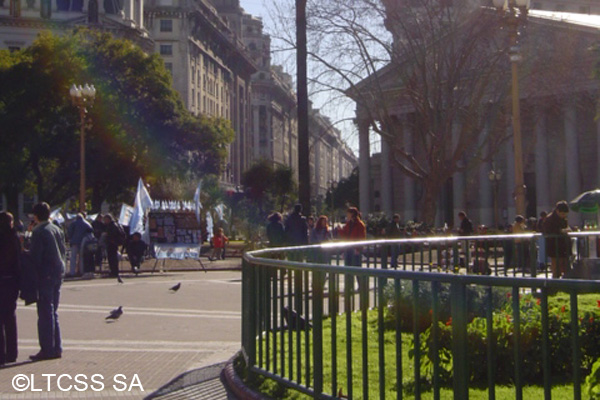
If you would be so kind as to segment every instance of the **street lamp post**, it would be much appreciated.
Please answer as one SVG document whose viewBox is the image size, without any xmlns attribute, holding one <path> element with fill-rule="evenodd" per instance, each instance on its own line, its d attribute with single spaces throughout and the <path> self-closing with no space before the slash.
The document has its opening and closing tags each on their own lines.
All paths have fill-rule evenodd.
<svg viewBox="0 0 600 400">
<path fill-rule="evenodd" d="M 512 83 L 512 113 L 514 152 L 515 174 L 515 189 L 514 193 L 517 215 L 525 215 L 525 202 L 526 188 L 524 183 L 522 141 L 520 117 L 518 71 L 518 64 L 522 59 L 518 45 L 518 40 L 520 19 L 525 20 L 528 10 L 530 0 L 493 0 L 494 6 L 500 10 L 508 10 L 508 25 L 510 29 L 511 45 L 509 54 L 511 63 Z"/>
<path fill-rule="evenodd" d="M 499 226 L 499 220 L 498 197 L 498 188 L 499 182 L 502 177 L 502 172 L 494 167 L 492 164 L 492 169 L 487 176 L 492 183 L 493 187 L 493 196 L 494 218 L 494 224 L 496 228 Z"/>
<path fill-rule="evenodd" d="M 80 117 L 80 185 L 79 208 L 79 212 L 84 212 L 86 208 L 85 193 L 85 119 L 87 112 L 87 107 L 92 107 L 96 92 L 94 85 L 77 86 L 73 84 L 70 89 L 70 95 L 73 102 L 79 111 Z"/>
</svg>

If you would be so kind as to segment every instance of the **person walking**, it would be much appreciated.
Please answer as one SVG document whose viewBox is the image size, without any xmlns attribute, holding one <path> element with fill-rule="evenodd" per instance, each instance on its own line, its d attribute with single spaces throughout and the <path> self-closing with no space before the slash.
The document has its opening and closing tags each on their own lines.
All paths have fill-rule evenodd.
<svg viewBox="0 0 600 400">
<path fill-rule="evenodd" d="M 394 214 L 391 222 L 387 227 L 386 232 L 386 236 L 391 239 L 396 239 L 404 237 L 404 230 L 400 224 L 400 214 Z M 398 266 L 398 257 L 400 253 L 400 244 L 392 244 L 390 247 L 391 259 L 390 266 L 396 270 Z"/>
<path fill-rule="evenodd" d="M 213 249 L 211 257 L 209 257 L 209 260 L 212 261 L 221 259 L 225 246 L 229 241 L 228 237 L 224 235 L 223 228 L 218 228 L 217 232 L 212 239 Z"/>
<path fill-rule="evenodd" d="M 102 214 L 98 213 L 92 224 L 94 235 L 98 243 L 97 249 L 95 253 L 94 258 L 95 266 L 101 271 L 102 262 L 103 258 L 103 253 L 105 250 L 103 235 L 105 232 L 106 227 L 104 223 L 104 217 Z"/>
<path fill-rule="evenodd" d="M 68 276 L 74 276 L 81 275 L 83 267 L 82 258 L 80 253 L 82 241 L 84 237 L 88 232 L 93 230 L 91 224 L 87 221 L 82 213 L 78 213 L 76 217 L 75 221 L 70 224 L 67 229 L 67 236 L 70 246 L 70 267 Z"/>
<path fill-rule="evenodd" d="M 546 253 L 551 261 L 552 278 L 562 278 L 569 269 L 569 258 L 571 254 L 571 241 L 568 235 L 570 230 L 567 219 L 569 211 L 568 205 L 566 201 L 559 201 L 551 213 L 546 218 L 543 224 L 543 231 L 546 241 Z"/>
<path fill-rule="evenodd" d="M 284 226 L 282 222 L 282 215 L 278 212 L 273 212 L 268 218 L 269 223 L 267 225 L 266 230 L 267 238 L 269 242 L 269 247 L 281 247 L 285 245 L 286 238 Z"/>
<path fill-rule="evenodd" d="M 104 217 L 104 221 L 106 229 L 106 244 L 105 242 L 107 256 L 110 272 L 110 276 L 113 277 L 119 278 L 119 264 L 118 247 L 124 245 L 126 240 L 126 235 L 120 224 L 113 218 L 111 214 L 106 214 Z"/>
<path fill-rule="evenodd" d="M 39 344 L 41 349 L 37 354 L 30 356 L 31 360 L 36 361 L 60 358 L 62 353 L 61 335 L 57 310 L 59 303 L 61 285 L 65 271 L 66 250 L 65 239 L 62 229 L 49 222 L 50 207 L 46 202 L 36 204 L 33 208 L 34 221 L 36 225 L 32 232 L 30 253 L 32 261 L 38 274 L 38 299 L 37 303 Z"/>
<path fill-rule="evenodd" d="M 300 246 L 308 244 L 308 224 L 306 218 L 302 214 L 302 204 L 296 204 L 293 211 L 286 220 L 285 225 L 285 230 L 287 243 L 292 246 Z"/>
<path fill-rule="evenodd" d="M 286 220 L 285 225 L 285 231 L 287 244 L 290 246 L 302 246 L 308 244 L 308 226 L 306 218 L 302 214 L 302 204 L 296 204 L 293 211 Z M 288 253 L 288 256 L 291 261 L 304 261 L 304 254 L 299 251 L 293 251 Z"/>
<path fill-rule="evenodd" d="M 354 241 L 362 240 L 366 239 L 366 227 L 363 221 L 361 220 L 359 210 L 355 207 L 348 207 L 346 214 L 346 223 L 340 232 L 340 236 L 343 240 Z M 345 252 L 344 258 L 345 266 L 362 266 L 362 247 L 350 247 Z"/>
<path fill-rule="evenodd" d="M 21 253 L 21 244 L 14 226 L 14 219 L 11 213 L 5 212 L 0 212 L 0 366 L 9 363 L 16 362 L 18 354 L 16 310 L 19 291 L 20 257 Z"/>
<path fill-rule="evenodd" d="M 329 231 L 328 217 L 324 215 L 320 215 L 314 227 L 310 232 L 310 241 L 311 245 L 321 244 L 332 240 L 332 235 L 330 229 Z M 330 260 L 327 251 L 320 248 L 316 248 L 318 249 L 313 249 L 314 258 L 314 262 L 324 264 L 329 264 Z"/>
<path fill-rule="evenodd" d="M 458 234 L 461 236 L 465 236 L 472 235 L 474 231 L 473 224 L 464 211 L 460 211 L 458 214 L 458 217 L 460 221 L 460 225 L 458 230 Z"/>
</svg>

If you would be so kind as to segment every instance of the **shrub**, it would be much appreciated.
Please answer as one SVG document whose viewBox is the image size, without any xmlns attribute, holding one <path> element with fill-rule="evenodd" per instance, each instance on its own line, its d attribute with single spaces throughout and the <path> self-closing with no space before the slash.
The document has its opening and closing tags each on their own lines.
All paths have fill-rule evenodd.
<svg viewBox="0 0 600 400">
<path fill-rule="evenodd" d="M 585 383 L 584 392 L 590 400 L 600 400 L 600 359 L 598 359 L 593 365 L 591 372 L 586 378 Z"/>
<path fill-rule="evenodd" d="M 396 298 L 394 282 L 388 283 L 384 289 L 384 295 L 382 301 L 387 304 L 386 323 L 386 329 L 396 329 L 396 309 L 398 309 L 400 317 L 400 324 L 402 332 L 413 332 L 413 288 L 412 281 L 400 281 L 400 296 Z M 428 282 L 420 282 L 417 302 L 418 304 L 417 325 L 420 333 L 430 327 L 432 320 L 432 284 Z M 487 296 L 487 288 L 472 286 L 467 286 L 467 304 L 469 321 L 476 317 L 484 315 Z M 439 284 L 437 289 L 439 304 L 439 321 L 445 322 L 450 319 L 450 286 L 446 284 Z M 495 309 L 505 305 L 508 299 L 506 288 L 492 288 L 492 305 Z"/>
<path fill-rule="evenodd" d="M 521 377 L 524 384 L 539 384 L 543 381 L 541 308 L 539 300 L 527 295 L 520 299 L 520 347 Z M 560 307 L 550 307 L 548 324 L 549 334 L 549 355 L 552 380 L 568 380 L 572 378 L 572 343 L 569 309 L 565 306 Z M 513 384 L 515 367 L 514 350 L 514 328 L 512 304 L 506 303 L 503 307 L 493 313 L 494 371 L 494 379 L 497 384 Z M 475 384 L 485 384 L 487 380 L 487 346 L 488 342 L 486 320 L 477 316 L 467 325 L 468 359 L 470 381 Z M 592 362 L 600 356 L 600 347 L 597 340 L 600 327 L 599 314 L 587 312 L 580 318 L 579 329 L 581 356 L 580 370 L 587 373 L 592 368 Z M 438 323 L 439 337 L 441 379 L 448 383 L 452 377 L 452 358 L 451 354 L 452 336 L 452 323 Z M 422 334 L 422 352 L 427 355 L 422 361 L 424 370 L 432 370 L 433 359 L 431 327 Z"/>
</svg>

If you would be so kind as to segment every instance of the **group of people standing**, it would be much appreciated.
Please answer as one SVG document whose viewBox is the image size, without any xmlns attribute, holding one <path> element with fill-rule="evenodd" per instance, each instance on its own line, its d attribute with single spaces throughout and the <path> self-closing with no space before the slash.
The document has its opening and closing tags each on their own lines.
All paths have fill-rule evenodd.
<svg viewBox="0 0 600 400">
<path fill-rule="evenodd" d="M 534 231 L 542 234 L 537 241 L 537 265 L 539 269 L 546 269 L 547 259 L 550 258 L 550 267 L 553 278 L 563 278 L 570 268 L 569 259 L 572 254 L 572 243 L 568 234 L 571 230 L 568 223 L 569 207 L 567 201 L 559 201 L 550 213 L 542 211 L 538 219 L 533 218 L 526 220 L 522 215 L 517 215 L 513 223 L 507 227 L 507 233 L 520 234 Z M 505 268 L 513 267 L 520 263 L 526 268 L 530 265 L 532 256 L 529 252 L 529 244 L 521 239 L 506 241 L 504 258 Z M 458 232 L 462 236 L 467 236 L 474 233 L 473 224 L 464 212 L 460 212 L 458 216 L 461 223 Z"/>
<path fill-rule="evenodd" d="M 70 267 L 66 277 L 81 276 L 92 277 L 96 267 L 101 267 L 105 253 L 111 277 L 119 277 L 119 247 L 125 247 L 133 272 L 138 273 L 148 245 L 143 241 L 140 233 L 133 233 L 129 239 L 125 228 L 110 214 L 99 214 L 91 224 L 86 219 L 85 214 L 81 213 L 67 226 L 67 237 L 70 247 Z"/>
<path fill-rule="evenodd" d="M 274 212 L 268 217 L 267 232 L 267 236 L 270 247 L 294 246 L 300 246 L 312 244 L 320 244 L 334 239 L 332 229 L 330 229 L 328 216 L 322 215 L 316 219 L 311 216 L 306 217 L 302 213 L 302 205 L 297 204 L 284 222 L 282 215 L 278 212 Z M 366 239 L 366 227 L 357 208 L 353 207 L 348 207 L 346 214 L 346 221 L 344 225 L 340 230 L 336 232 L 338 237 L 343 240 L 353 241 Z M 362 256 L 360 248 L 351 248 L 346 251 L 344 257 L 345 265 L 350 266 L 360 266 Z M 322 254 L 314 256 L 316 261 L 320 261 Z"/>
<path fill-rule="evenodd" d="M 5 211 L 0 213 L 0 365 L 17 361 L 18 356 L 17 337 L 16 304 L 20 291 L 22 298 L 24 291 L 34 288 L 35 298 L 25 298 L 27 302 L 37 302 L 38 332 L 40 351 L 29 358 L 33 361 L 61 358 L 62 354 L 62 344 L 57 311 L 63 277 L 65 272 L 66 254 L 65 236 L 61 228 L 50 222 L 50 206 L 46 203 L 38 203 L 32 209 L 34 227 L 33 225 L 27 257 L 23 257 L 22 243 L 15 228 L 13 215 Z M 22 260 L 31 264 L 27 269 Z"/>
<path fill-rule="evenodd" d="M 0 212 L 0 366 L 17 361 L 18 354 L 16 310 L 18 297 L 22 298 L 26 304 L 36 303 L 38 316 L 38 332 L 40 351 L 29 358 L 34 361 L 60 358 L 62 354 L 61 336 L 57 310 L 59 302 L 61 287 L 67 266 L 67 242 L 70 248 L 69 276 L 93 273 L 96 265 L 100 265 L 105 251 L 110 271 L 110 276 L 119 277 L 119 247 L 126 247 L 133 271 L 138 272 L 147 247 L 139 233 L 134 233 L 129 240 L 123 227 L 110 214 L 100 215 L 90 224 L 81 213 L 68 226 L 65 233 L 62 227 L 50 221 L 50 206 L 43 202 L 35 205 L 32 210 L 32 219 L 29 229 L 31 234 L 28 241 L 18 235 L 13 215 L 8 212 Z"/>
</svg>

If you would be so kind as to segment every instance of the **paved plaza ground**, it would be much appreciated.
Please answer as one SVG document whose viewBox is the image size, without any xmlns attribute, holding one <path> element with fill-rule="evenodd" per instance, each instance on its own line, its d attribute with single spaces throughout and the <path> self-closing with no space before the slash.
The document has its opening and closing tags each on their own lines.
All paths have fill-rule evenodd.
<svg viewBox="0 0 600 400">
<path fill-rule="evenodd" d="M 18 361 L 0 370 L 0 399 L 58 399 L 67 398 L 114 399 L 129 398 L 142 399 L 184 372 L 225 361 L 240 349 L 241 325 L 241 273 L 237 271 L 221 271 L 213 269 L 239 267 L 239 259 L 205 263 L 209 271 L 174 271 L 174 269 L 192 269 L 197 266 L 191 262 L 168 262 L 165 274 L 144 273 L 137 277 L 125 274 L 123 285 L 114 279 L 70 280 L 63 285 L 59 310 L 64 350 L 62 359 L 33 363 L 28 361 L 28 356 L 38 351 L 35 305 L 25 307 L 20 300 L 18 308 L 19 352 Z M 123 306 L 123 314 L 117 322 L 106 322 L 105 317 L 117 306 Z M 29 385 L 27 389 L 21 392 L 14 389 L 13 384 Z M 181 289 L 173 294 L 169 288 L 181 281 Z M 69 374 L 61 378 L 60 387 L 69 391 L 61 391 L 57 383 L 60 374 Z M 75 381 L 76 374 L 84 374 L 78 378 L 81 383 Z M 47 377 L 41 374 L 56 374 Z"/>
</svg>

